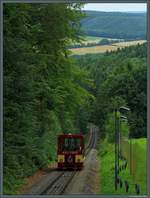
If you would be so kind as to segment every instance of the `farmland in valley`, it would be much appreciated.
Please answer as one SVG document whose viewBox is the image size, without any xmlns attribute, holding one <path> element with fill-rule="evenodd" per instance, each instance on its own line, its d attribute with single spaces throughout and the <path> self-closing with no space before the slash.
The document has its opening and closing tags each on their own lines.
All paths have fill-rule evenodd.
<svg viewBox="0 0 150 198">
<path fill-rule="evenodd" d="M 145 43 L 147 41 L 143 40 L 138 40 L 134 41 L 122 42 L 111 44 L 113 45 L 104 45 L 98 46 L 86 47 L 78 48 L 70 49 L 72 53 L 72 55 L 81 55 L 95 53 L 105 53 L 107 51 L 115 51 L 119 48 L 123 48 L 129 46 Z M 95 38 L 98 39 L 98 37 Z"/>
</svg>

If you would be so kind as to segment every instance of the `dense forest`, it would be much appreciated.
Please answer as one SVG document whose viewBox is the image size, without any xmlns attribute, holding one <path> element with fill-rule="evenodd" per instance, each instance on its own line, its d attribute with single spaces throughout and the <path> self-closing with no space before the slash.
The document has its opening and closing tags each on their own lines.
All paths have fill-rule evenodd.
<svg viewBox="0 0 150 198">
<path fill-rule="evenodd" d="M 114 117 L 113 113 L 115 108 L 118 108 L 123 105 L 128 106 L 131 110 L 129 117 L 130 133 L 131 137 L 139 138 L 140 137 L 146 137 L 147 130 L 146 129 L 146 120 L 147 104 L 146 100 L 147 96 L 147 82 L 146 49 L 146 42 L 145 44 L 128 47 L 121 50 L 119 49 L 115 52 L 108 52 L 103 55 L 95 54 L 97 55 L 89 54 L 82 56 L 75 56 L 76 59 L 81 68 L 86 68 L 89 72 L 92 79 L 94 80 L 95 88 L 93 91 L 93 95 L 96 97 L 95 101 L 93 105 L 93 113 L 92 117 L 95 124 L 99 126 L 101 137 L 109 137 L 109 139 L 113 141 L 114 139 L 113 133 Z"/>
<path fill-rule="evenodd" d="M 88 36 L 96 36 L 112 38 L 131 39 L 146 39 L 146 13 L 135 13 L 109 12 L 89 11 L 85 11 L 85 13 L 87 17 L 83 19 L 82 20 L 82 28 Z"/>
<path fill-rule="evenodd" d="M 84 87 L 91 89 L 92 83 L 88 76 L 88 72 L 76 66 L 72 59 L 68 58 L 69 54 L 67 47 L 70 42 L 78 42 L 80 39 L 80 20 L 83 14 L 81 13 L 79 4 L 70 4 L 72 5 L 60 4 L 6 4 L 4 7 L 4 192 L 8 194 L 12 192 L 18 184 L 19 180 L 32 174 L 38 169 L 46 165 L 51 161 L 56 160 L 57 135 L 61 133 L 79 133 L 81 128 L 85 128 L 82 119 L 80 119 L 80 113 L 82 116 L 82 109 L 89 105 L 89 101 L 93 100 L 93 96 Z"/>
<path fill-rule="evenodd" d="M 56 160 L 56 149 L 57 135 L 63 133 L 87 133 L 87 123 L 92 122 L 99 126 L 101 138 L 107 137 L 113 142 L 112 120 L 114 107 L 121 105 L 126 105 L 131 108 L 130 121 L 130 132 L 133 137 L 146 137 L 146 44 L 130 47 L 120 50 L 99 55 L 71 56 L 68 46 L 73 43 L 80 42 L 83 35 L 80 21 L 86 16 L 81 11 L 81 4 L 15 4 L 5 4 L 4 7 L 4 193 L 11 194 L 15 193 L 23 179 L 31 175 L 37 170 L 46 166 L 51 162 Z"/>
</svg>

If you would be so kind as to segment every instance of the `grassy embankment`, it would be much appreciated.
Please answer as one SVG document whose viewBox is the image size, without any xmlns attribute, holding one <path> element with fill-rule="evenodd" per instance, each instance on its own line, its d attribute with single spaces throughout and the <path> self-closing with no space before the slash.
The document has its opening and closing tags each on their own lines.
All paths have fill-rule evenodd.
<svg viewBox="0 0 150 198">
<path fill-rule="evenodd" d="M 99 158 L 101 166 L 100 167 L 101 176 L 100 177 L 100 185 L 101 187 L 100 194 L 121 194 L 136 195 L 135 190 L 135 183 L 137 183 L 140 187 L 140 195 L 145 195 L 147 191 L 146 192 L 147 180 L 146 182 L 147 174 L 146 170 L 147 166 L 146 164 L 147 162 L 146 156 L 147 154 L 147 143 L 146 138 L 141 138 L 143 139 L 133 139 L 132 142 L 132 155 L 131 159 L 132 159 L 131 163 L 130 162 L 130 149 L 129 151 L 130 146 L 129 141 L 124 141 L 122 145 L 122 149 L 124 150 L 124 155 L 127 159 L 128 163 L 126 170 L 122 170 L 119 175 L 123 182 L 123 187 L 121 188 L 119 187 L 117 191 L 115 191 L 114 186 L 114 165 L 115 161 L 114 148 L 114 144 L 111 144 L 106 141 L 102 142 L 99 146 L 98 158 Z M 125 192 L 125 188 L 124 181 L 127 180 L 129 184 L 129 192 L 127 193 Z M 131 164 L 131 169 L 130 168 L 130 164 Z"/>
</svg>

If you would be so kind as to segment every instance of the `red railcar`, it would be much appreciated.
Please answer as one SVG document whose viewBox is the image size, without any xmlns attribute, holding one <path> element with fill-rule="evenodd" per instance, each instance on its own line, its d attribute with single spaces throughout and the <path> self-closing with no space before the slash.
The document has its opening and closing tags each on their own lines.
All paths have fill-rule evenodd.
<svg viewBox="0 0 150 198">
<path fill-rule="evenodd" d="M 59 135 L 58 138 L 58 152 L 57 150 L 58 158 L 58 169 L 82 169 L 84 162 L 84 138 L 82 134 L 65 134 L 63 135 Z"/>
</svg>

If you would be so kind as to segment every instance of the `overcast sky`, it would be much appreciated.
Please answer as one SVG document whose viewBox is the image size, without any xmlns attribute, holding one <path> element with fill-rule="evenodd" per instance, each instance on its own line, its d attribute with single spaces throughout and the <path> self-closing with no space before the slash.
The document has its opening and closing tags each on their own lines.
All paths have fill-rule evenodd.
<svg viewBox="0 0 150 198">
<path fill-rule="evenodd" d="M 108 12 L 111 11 L 128 12 L 139 12 L 144 11 L 145 13 L 147 9 L 147 5 L 143 3 L 89 3 L 84 6 L 83 10 L 87 10 L 104 11 Z"/>
</svg>

